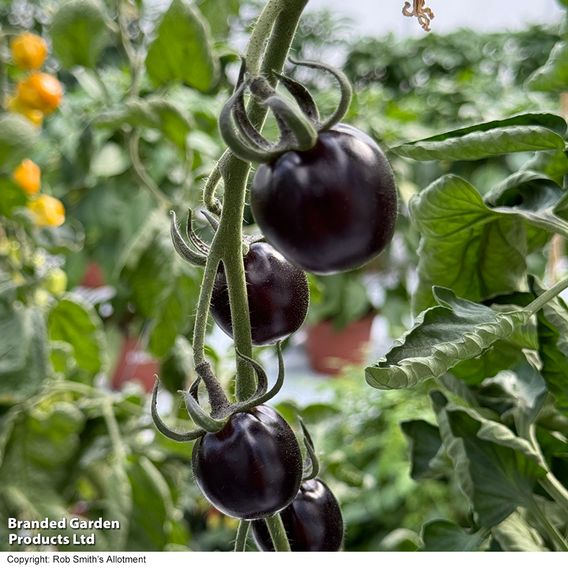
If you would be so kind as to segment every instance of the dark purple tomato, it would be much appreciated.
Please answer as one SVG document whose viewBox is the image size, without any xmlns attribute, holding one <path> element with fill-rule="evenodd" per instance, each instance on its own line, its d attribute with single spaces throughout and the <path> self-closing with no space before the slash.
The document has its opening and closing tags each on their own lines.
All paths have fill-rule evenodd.
<svg viewBox="0 0 568 568">
<path fill-rule="evenodd" d="M 302 459 L 299 444 L 292 429 L 276 411 L 264 404 L 248 411 L 234 414 L 224 428 L 219 433 L 207 433 L 195 443 L 192 456 L 193 471 L 197 484 L 210 503 L 224 514 L 241 519 L 257 519 L 271 515 L 283 509 L 294 499 L 300 486 L 302 474 Z"/>
<path fill-rule="evenodd" d="M 296 497 L 290 505 L 280 513 L 293 552 L 325 551 L 338 551 L 342 546 L 344 530 L 343 521 L 340 508 L 333 494 L 324 482 L 317 478 L 303 482 Z M 263 551 L 274 551 L 273 545 L 266 524 L 262 519 L 252 523 L 253 534 L 258 547 Z"/>
<path fill-rule="evenodd" d="M 306 316 L 309 304 L 309 293 L 306 275 L 302 270 L 289 262 L 268 243 L 253 243 L 244 260 L 251 325 L 252 341 L 255 345 L 271 343 L 290 335 L 300 327 Z M 221 263 L 217 273 L 212 296 L 211 311 L 216 322 L 228 335 L 232 336 L 231 316 L 226 276 Z"/>
<path fill-rule="evenodd" d="M 381 252 L 392 239 L 397 215 L 397 197 L 393 172 L 383 152 L 371 138 L 354 127 L 338 124 L 331 129 L 320 133 L 316 145 L 308 151 L 288 151 L 271 163 L 260 165 L 254 177 L 251 192 L 251 206 L 256 222 L 268 241 L 290 261 L 307 271 L 323 274 L 349 270 L 364 264 Z"/>
</svg>

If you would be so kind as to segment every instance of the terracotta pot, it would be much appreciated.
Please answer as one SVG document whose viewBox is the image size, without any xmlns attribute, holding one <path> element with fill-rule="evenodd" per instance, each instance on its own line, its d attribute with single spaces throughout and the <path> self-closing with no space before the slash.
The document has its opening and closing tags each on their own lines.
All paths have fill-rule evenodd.
<svg viewBox="0 0 568 568">
<path fill-rule="evenodd" d="M 123 383 L 131 381 L 140 383 L 144 388 L 146 392 L 151 392 L 155 381 L 155 376 L 159 371 L 159 362 L 140 347 L 139 341 L 139 337 L 124 337 L 123 343 L 112 380 L 112 388 L 116 390 L 120 389 Z"/>
<path fill-rule="evenodd" d="M 85 272 L 81 281 L 81 286 L 88 288 L 97 288 L 101 287 L 105 285 L 105 280 L 103 272 L 99 264 L 95 262 L 90 261 L 87 266 Z"/>
<path fill-rule="evenodd" d="M 352 323 L 337 332 L 330 321 L 323 321 L 308 328 L 306 345 L 308 356 L 312 369 L 317 372 L 336 376 L 346 365 L 360 365 L 365 362 L 367 348 L 370 341 L 371 329 L 375 314 L 370 314 L 362 319 Z"/>
</svg>

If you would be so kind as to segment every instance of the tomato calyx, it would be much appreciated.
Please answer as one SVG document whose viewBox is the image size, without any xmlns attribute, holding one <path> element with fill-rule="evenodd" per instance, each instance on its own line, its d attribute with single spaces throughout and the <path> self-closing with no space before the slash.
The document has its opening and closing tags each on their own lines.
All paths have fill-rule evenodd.
<svg viewBox="0 0 568 568">
<path fill-rule="evenodd" d="M 202 436 L 206 433 L 216 433 L 222 430 L 230 420 L 232 416 L 238 413 L 246 412 L 271 400 L 282 388 L 284 381 L 284 365 L 281 346 L 281 342 L 277 342 L 276 347 L 278 359 L 278 374 L 274 385 L 268 390 L 268 377 L 262 366 L 253 359 L 246 356 L 237 350 L 237 356 L 242 359 L 253 368 L 257 376 L 257 388 L 251 397 L 243 401 L 231 403 L 228 399 L 215 376 L 209 362 L 203 362 L 196 366 L 197 377 L 187 391 L 178 391 L 183 397 L 188 414 L 199 429 L 183 433 L 172 430 L 163 422 L 157 411 L 157 398 L 159 387 L 159 379 L 156 380 L 152 397 L 152 417 L 157 428 L 162 434 L 173 440 L 182 442 L 194 440 Z M 205 385 L 211 409 L 209 414 L 200 405 L 198 390 L 201 383 Z"/>
<path fill-rule="evenodd" d="M 306 87 L 288 76 L 276 72 L 272 73 L 272 79 L 278 79 L 297 104 L 298 109 L 287 98 L 280 95 L 266 78 L 261 76 L 247 76 L 245 60 L 243 61 L 234 94 L 228 100 L 221 111 L 219 122 L 221 136 L 234 155 L 243 160 L 264 163 L 272 162 L 285 153 L 291 151 L 308 151 L 316 145 L 319 133 L 332 127 L 340 121 L 348 110 L 352 94 L 351 86 L 346 76 L 340 71 L 327 65 L 311 61 L 288 60 L 295 65 L 326 71 L 332 75 L 339 84 L 340 100 L 336 109 L 329 118 L 321 122 L 316 103 Z M 255 102 L 266 107 L 272 112 L 280 132 L 279 141 L 271 142 L 263 136 L 248 116 L 244 97 L 247 90 Z"/>
</svg>

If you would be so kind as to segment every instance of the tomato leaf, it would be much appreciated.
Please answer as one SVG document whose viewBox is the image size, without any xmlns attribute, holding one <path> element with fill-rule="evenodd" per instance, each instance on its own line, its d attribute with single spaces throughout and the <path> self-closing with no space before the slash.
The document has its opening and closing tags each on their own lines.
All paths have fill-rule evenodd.
<svg viewBox="0 0 568 568">
<path fill-rule="evenodd" d="M 482 531 L 473 532 L 469 532 L 465 529 L 450 521 L 440 520 L 429 521 L 422 528 L 423 551 L 446 551 L 465 552 L 478 551 L 486 538 Z"/>
<path fill-rule="evenodd" d="M 560 93 L 564 92 L 568 90 L 568 41 L 560 41 L 553 48 L 545 65 L 538 69 L 531 75 L 527 81 L 528 88 L 537 91 Z"/>
<path fill-rule="evenodd" d="M 0 114 L 0 170 L 7 173 L 12 171 L 21 160 L 29 156 L 38 138 L 39 132 L 29 121 L 18 115 L 10 113 Z"/>
<path fill-rule="evenodd" d="M 218 62 L 212 51 L 210 34 L 208 26 L 198 11 L 186 0 L 173 0 L 158 26 L 156 36 L 149 48 L 146 60 L 146 67 L 149 77 L 156 86 L 160 86 L 175 82 L 181 82 L 202 91 L 208 91 L 216 81 L 218 72 Z"/>
<path fill-rule="evenodd" d="M 59 59 L 64 67 L 69 68 L 76 66 L 91 68 L 95 67 L 101 53 L 108 41 L 108 31 L 101 3 L 96 0 L 70 0 L 62 5 L 53 17 L 51 25 L 51 35 L 54 53 Z"/>
<path fill-rule="evenodd" d="M 401 422 L 401 428 L 409 441 L 411 457 L 411 478 L 418 480 L 436 476 L 432 469 L 432 461 L 438 454 L 442 446 L 441 436 L 437 427 L 423 420 L 413 420 Z"/>
<path fill-rule="evenodd" d="M 116 129 L 126 124 L 131 126 L 149 128 L 160 130 L 168 139 L 182 150 L 186 149 L 186 140 L 191 128 L 190 117 L 173 103 L 165 99 L 158 98 L 150 99 L 137 99 L 129 101 L 120 107 L 103 112 L 95 119 L 94 123 L 102 127 L 108 127 Z"/>
<path fill-rule="evenodd" d="M 563 216 L 567 194 L 554 181 L 539 173 L 523 171 L 508 178 L 483 199 L 475 188 L 464 179 L 451 175 L 443 176 L 413 198 L 410 204 L 411 215 L 421 235 L 418 269 L 420 280 L 414 299 L 416 310 L 423 309 L 432 304 L 431 288 L 433 284 L 450 287 L 459 295 L 475 301 L 511 291 L 527 289 L 525 255 L 545 242 L 551 232 L 568 234 L 568 223 Z"/>
<path fill-rule="evenodd" d="M 542 364 L 541 372 L 549 390 L 555 397 L 559 410 L 568 415 L 568 366 L 565 361 L 568 356 L 568 308 L 562 299 L 557 297 L 546 304 L 537 314 L 537 329 L 539 341 L 539 354 Z M 542 288 L 535 283 L 534 288 L 536 293 L 542 293 Z"/>
<path fill-rule="evenodd" d="M 537 552 L 548 551 L 539 532 L 529 525 L 521 512 L 516 511 L 501 523 L 492 529 L 492 534 L 503 550 L 511 552 Z"/>
<path fill-rule="evenodd" d="M 433 292 L 438 305 L 423 312 L 417 316 L 414 327 L 396 342 L 387 355 L 365 369 L 366 379 L 371 386 L 381 389 L 395 389 L 411 387 L 430 378 L 438 378 L 461 361 L 477 357 L 482 354 L 498 340 L 510 337 L 516 328 L 527 323 L 530 314 L 522 310 L 514 310 L 507 312 L 498 312 L 490 308 L 458 297 L 448 288 L 434 287 Z"/>
<path fill-rule="evenodd" d="M 441 393 L 435 392 L 431 394 L 445 447 L 453 462 L 460 487 L 471 503 L 478 523 L 485 527 L 492 527 L 502 522 L 520 506 L 531 506 L 533 498 L 533 489 L 537 480 L 546 475 L 546 468 L 530 443 L 523 439 L 516 437 L 512 431 L 502 424 L 483 417 L 474 410 L 448 405 L 447 400 Z"/>
<path fill-rule="evenodd" d="M 543 150 L 565 149 L 564 136 L 566 132 L 566 121 L 559 116 L 545 113 L 521 114 L 507 119 L 477 124 L 472 126 L 455 130 L 420 140 L 403 144 L 391 149 L 396 154 L 416 160 L 475 160 L 517 152 L 529 152 Z"/>
<path fill-rule="evenodd" d="M 72 355 L 82 376 L 92 378 L 104 367 L 106 350 L 105 339 L 100 319 L 92 307 L 85 302 L 73 297 L 68 296 L 63 298 L 53 306 L 48 316 L 48 336 L 51 341 L 64 341 L 72 347 Z"/>
<path fill-rule="evenodd" d="M 0 401 L 12 403 L 20 401 L 37 392 L 48 375 L 49 371 L 44 315 L 37 309 L 23 306 L 16 302 L 2 301 L 0 303 Z"/>
</svg>

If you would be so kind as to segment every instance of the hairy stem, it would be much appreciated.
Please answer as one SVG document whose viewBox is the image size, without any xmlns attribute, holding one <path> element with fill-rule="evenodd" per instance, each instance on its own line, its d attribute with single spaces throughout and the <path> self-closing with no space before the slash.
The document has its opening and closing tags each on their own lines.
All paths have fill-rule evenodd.
<svg viewBox="0 0 568 568">
<path fill-rule="evenodd" d="M 274 547 L 275 551 L 291 552 L 291 549 L 280 514 L 274 515 L 265 519 Z"/>
<path fill-rule="evenodd" d="M 236 349 L 243 354 L 250 357 L 252 353 L 250 321 L 243 260 L 241 248 L 242 236 L 242 224 L 247 180 L 251 165 L 226 152 L 220 159 L 218 166 L 224 181 L 225 195 L 220 225 L 212 244 L 210 257 L 216 257 L 215 262 L 220 258 L 223 262 L 228 283 L 233 333 Z M 258 19 L 250 40 L 246 55 L 247 66 L 251 74 L 270 74 L 274 70 L 281 70 L 288 53 L 300 16 L 308 0 L 269 0 Z M 256 381 L 252 368 L 240 358 L 237 362 L 237 377 L 236 390 L 238 399 L 243 400 L 253 395 L 256 388 Z M 252 101 L 249 105 L 250 118 L 256 127 L 260 128 L 266 116 L 267 109 Z M 199 338 L 205 335 L 204 329 L 198 329 L 198 324 L 204 326 L 207 320 L 209 305 L 199 303 L 195 334 Z M 203 360 L 203 342 L 194 340 L 194 361 Z M 211 290 L 206 289 L 213 283 L 204 281 L 202 285 L 202 296 L 211 298 Z M 208 191 L 207 200 L 210 204 L 214 198 L 210 189 L 212 184 L 207 182 Z"/>
<path fill-rule="evenodd" d="M 250 525 L 250 521 L 241 520 L 238 527 L 234 549 L 234 552 L 242 552 L 246 551 L 246 546 Z"/>
<path fill-rule="evenodd" d="M 550 301 L 560 294 L 564 289 L 568 288 L 568 277 L 566 277 L 546 291 L 539 296 L 532 302 L 525 307 L 526 312 L 527 310 L 532 316 L 543 307 Z"/>
</svg>

